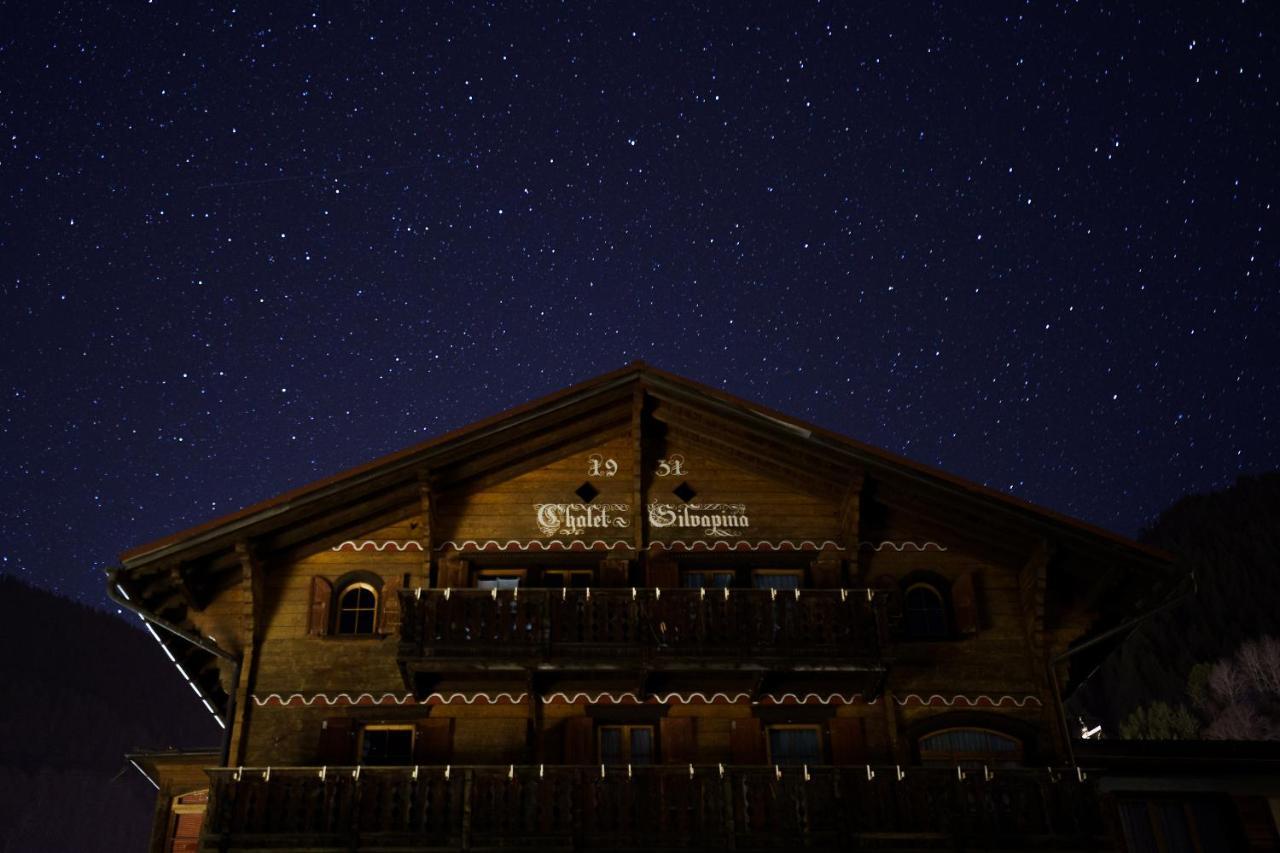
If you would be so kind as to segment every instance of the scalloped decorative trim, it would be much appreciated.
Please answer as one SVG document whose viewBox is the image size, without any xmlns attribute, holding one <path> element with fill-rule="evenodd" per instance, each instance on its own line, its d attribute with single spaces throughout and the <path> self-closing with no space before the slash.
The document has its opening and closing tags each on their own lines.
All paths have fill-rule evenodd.
<svg viewBox="0 0 1280 853">
<path fill-rule="evenodd" d="M 272 693 L 264 697 L 253 695 L 257 706 L 309 707 L 318 702 L 330 707 L 340 705 L 479 704 L 521 704 L 527 701 L 528 693 L 432 693 L 419 702 L 410 694 L 384 693 L 380 695 L 369 693 L 352 694 L 345 692 L 331 695 L 320 693 L 310 695 Z M 560 691 L 551 694 L 541 700 L 545 704 L 574 704 L 582 702 L 590 704 L 751 704 L 749 693 L 704 692 L 656 694 L 641 701 L 634 692 L 613 693 L 606 691 L 591 693 L 582 691 L 571 693 Z M 1021 708 L 1031 705 L 1042 707 L 1042 701 L 1034 695 L 1015 696 L 1006 694 L 995 697 L 984 694 L 975 696 L 931 694 L 927 696 L 913 693 L 894 698 L 899 706 L 916 705 L 934 707 L 1001 707 L 1006 705 Z M 859 694 L 787 693 L 778 695 L 766 694 L 756 704 L 764 705 L 829 705 L 876 704 L 880 699 L 867 700 Z"/>
<path fill-rule="evenodd" d="M 648 548 L 671 551 L 697 551 L 752 552 L 764 550 L 773 551 L 802 551 L 821 550 L 828 547 L 838 550 L 845 550 L 832 540 L 788 540 L 773 542 L 761 540 L 756 542 L 742 541 L 730 542 L 723 540 L 674 540 L 670 542 L 656 541 L 650 543 Z"/>
<path fill-rule="evenodd" d="M 625 549 L 632 550 L 633 546 L 625 540 L 615 540 L 611 542 L 596 539 L 589 542 L 585 540 L 534 540 L 522 541 L 513 539 L 502 542 L 490 539 L 482 542 L 478 540 L 446 541 L 436 547 L 437 552 L 450 548 L 460 551 L 503 551 L 516 550 L 524 552 L 533 550 L 548 551 L 581 551 Z"/>
<path fill-rule="evenodd" d="M 458 551 L 516 551 L 526 552 L 534 550 L 545 552 L 609 550 L 622 549 L 633 550 L 634 546 L 625 540 L 593 540 L 589 542 L 585 540 L 479 540 L 445 541 L 436 547 L 437 552 L 451 548 Z M 786 551 L 847 550 L 832 540 L 787 540 L 775 542 L 766 541 L 678 540 L 668 542 L 656 541 L 649 544 L 650 549 L 686 552 L 697 551 L 730 552 Z M 422 543 L 416 540 L 397 541 L 393 540 L 346 540 L 330 548 L 334 551 L 351 550 L 359 552 L 371 548 L 379 553 L 391 548 L 398 552 L 413 550 L 422 551 Z M 858 549 L 870 549 L 878 552 L 887 547 L 897 552 L 912 550 L 919 552 L 930 550 L 947 551 L 946 547 L 932 541 L 876 542 L 864 541 L 858 543 Z"/>
<path fill-rule="evenodd" d="M 909 549 L 917 551 L 925 551 L 931 548 L 944 552 L 949 549 L 933 541 L 927 541 L 923 543 L 917 543 L 913 541 L 906 541 L 899 543 L 888 541 L 877 543 L 862 540 L 859 544 L 859 550 L 868 548 L 878 552 L 886 547 L 890 547 L 899 552 Z"/>
<path fill-rule="evenodd" d="M 903 706 L 913 703 L 921 705 L 950 707 L 961 704 L 967 707 L 1001 707 L 1007 703 L 1020 708 L 1025 707 L 1029 702 L 1038 707 L 1042 707 L 1042 702 L 1038 697 L 1031 695 L 1017 697 L 1010 695 L 1002 695 L 994 698 L 984 693 L 974 698 L 956 694 L 949 699 L 941 694 L 932 694 L 927 697 L 912 693 L 899 697 L 895 697 L 896 703 Z"/>
<path fill-rule="evenodd" d="M 470 695 L 458 692 L 448 694 L 432 693 L 421 701 L 416 700 L 411 693 L 402 694 L 384 693 L 379 696 L 362 692 L 354 697 L 345 692 L 332 695 L 320 693 L 308 697 L 300 693 L 292 693 L 286 697 L 274 692 L 264 697 L 254 695 L 254 701 L 257 706 L 275 705 L 287 707 L 294 706 L 310 706 L 318 701 L 328 706 L 350 705 L 464 704 L 470 705 L 482 702 L 489 705 L 504 704 L 522 704 L 527 698 L 527 693 L 512 694 L 507 692 L 492 694 L 478 693 Z"/>
<path fill-rule="evenodd" d="M 859 694 L 852 694 L 848 695 L 833 693 L 825 695 L 810 692 L 802 695 L 790 692 L 779 695 L 768 695 L 761 697 L 759 704 L 766 705 L 787 705 L 796 704 L 803 705 L 812 704 L 831 705 L 876 704 L 880 699 L 867 700 Z"/>
<path fill-rule="evenodd" d="M 575 704 L 581 702 L 592 704 L 731 704 L 750 701 L 749 693 L 741 692 L 731 695 L 724 692 L 713 692 L 710 696 L 699 691 L 686 694 L 675 693 L 655 694 L 642 701 L 634 692 L 614 693 L 603 691 L 599 693 L 578 692 L 574 693 L 558 692 L 551 693 L 542 700 L 544 704 Z"/>
<path fill-rule="evenodd" d="M 347 550 L 362 551 L 369 547 L 381 552 L 390 547 L 399 552 L 410 550 L 422 550 L 421 542 L 414 540 L 410 540 L 402 542 L 391 540 L 376 541 L 372 540 L 366 540 L 358 542 L 354 540 L 346 540 L 337 545 L 331 547 L 331 551 Z"/>
</svg>

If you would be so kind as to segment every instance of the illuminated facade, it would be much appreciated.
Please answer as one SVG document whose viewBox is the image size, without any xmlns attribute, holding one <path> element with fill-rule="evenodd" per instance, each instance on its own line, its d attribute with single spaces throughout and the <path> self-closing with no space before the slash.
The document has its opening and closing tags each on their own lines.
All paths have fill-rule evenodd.
<svg viewBox="0 0 1280 853">
<path fill-rule="evenodd" d="M 154 850 L 573 848 L 949 847 L 1108 847 L 1140 832 L 1144 795 L 1107 792 L 1108 771 L 1080 767 L 1056 687 L 1069 681 L 1069 647 L 1102 631 L 1134 591 L 1172 586 L 1169 556 L 638 363 L 401 453 L 129 552 L 111 578 L 113 593 L 156 622 L 159 637 L 227 728 L 222 756 L 134 756 L 161 786 Z M 1185 829 L 1196 838 L 1207 824 L 1187 817 Z"/>
</svg>

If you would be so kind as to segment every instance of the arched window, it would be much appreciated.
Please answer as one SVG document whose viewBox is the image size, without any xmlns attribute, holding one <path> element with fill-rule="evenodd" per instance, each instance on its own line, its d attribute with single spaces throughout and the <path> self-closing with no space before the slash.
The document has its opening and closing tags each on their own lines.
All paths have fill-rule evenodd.
<svg viewBox="0 0 1280 853">
<path fill-rule="evenodd" d="M 903 604 L 904 632 L 908 638 L 921 640 L 944 639 L 948 636 L 948 626 L 943 596 L 935 586 L 925 583 L 915 583 L 906 588 Z"/>
<path fill-rule="evenodd" d="M 377 623 L 378 597 L 377 590 L 369 583 L 358 581 L 349 584 L 341 588 L 336 597 L 335 634 L 344 635 L 373 634 Z"/>
<path fill-rule="evenodd" d="M 1024 754 L 1022 742 L 1016 738 L 990 729 L 980 728 L 947 728 L 921 737 L 918 742 L 921 762 L 927 765 L 976 765 L 1005 766 L 1016 765 L 1021 762 Z"/>
</svg>

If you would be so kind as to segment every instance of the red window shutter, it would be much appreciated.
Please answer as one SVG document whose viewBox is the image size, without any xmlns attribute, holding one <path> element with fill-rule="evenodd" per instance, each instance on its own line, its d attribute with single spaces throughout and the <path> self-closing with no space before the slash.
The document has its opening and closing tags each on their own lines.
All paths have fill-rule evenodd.
<svg viewBox="0 0 1280 853">
<path fill-rule="evenodd" d="M 324 636 L 328 634 L 330 625 L 329 613 L 333 592 L 332 584 L 327 579 L 314 575 L 311 586 L 311 595 L 308 628 L 308 634 L 314 636 Z"/>
<path fill-rule="evenodd" d="M 318 759 L 321 764 L 343 765 L 356 762 L 354 745 L 355 733 L 354 721 L 348 718 L 328 718 L 323 722 L 319 740 Z"/>
<path fill-rule="evenodd" d="M 694 731 L 694 719 L 690 717 L 665 717 L 660 720 L 660 747 L 663 764 L 687 764 L 696 761 L 696 743 Z"/>
<path fill-rule="evenodd" d="M 733 719 L 730 740 L 731 753 L 734 763 L 740 765 L 760 765 L 766 763 L 766 753 L 762 726 L 758 719 L 753 717 Z"/>
<path fill-rule="evenodd" d="M 199 847 L 199 839 L 205 814 L 201 811 L 175 814 L 173 824 L 173 830 L 168 849 L 169 853 L 198 853 Z"/>
<path fill-rule="evenodd" d="M 977 632 L 979 625 L 979 617 L 974 584 L 974 572 L 967 572 L 959 578 L 952 584 L 951 594 L 954 622 L 957 631 L 962 634 L 972 634 Z"/>
<path fill-rule="evenodd" d="M 394 577 L 385 580 L 381 591 L 381 606 L 378 624 L 378 633 L 385 634 L 399 632 L 401 620 L 401 612 L 399 594 L 402 587 L 402 581 L 400 577 Z"/>
<path fill-rule="evenodd" d="M 866 764 L 868 757 L 863 719 L 850 717 L 834 717 L 829 722 L 829 732 L 832 761 L 834 765 L 851 765 Z"/>
<path fill-rule="evenodd" d="M 417 722 L 414 749 L 414 761 L 418 764 L 450 764 L 452 756 L 453 728 L 453 717 L 432 717 Z"/>
<path fill-rule="evenodd" d="M 592 719 L 586 716 L 571 718 L 564 723 L 564 763 L 568 765 L 587 765 L 596 763 L 596 752 L 594 740 L 594 723 Z"/>
</svg>

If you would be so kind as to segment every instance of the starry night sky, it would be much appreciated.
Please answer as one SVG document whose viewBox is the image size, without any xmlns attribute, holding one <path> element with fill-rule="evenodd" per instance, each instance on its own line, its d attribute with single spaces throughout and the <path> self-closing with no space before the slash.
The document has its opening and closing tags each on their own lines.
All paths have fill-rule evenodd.
<svg viewBox="0 0 1280 853">
<path fill-rule="evenodd" d="M 0 8 L 2 374 L 1 570 L 100 606 L 104 569 L 122 550 L 639 359 L 1131 536 L 1175 498 L 1277 467 L 1280 411 L 1280 157 L 1280 3 L 1252 2 L 1093 10 L 1091 3 L 949 4 L 724 3 L 690 9 L 633 4 L 461 4 L 392 15 L 384 5 L 254 4 L 207 9 L 184 3 L 67 4 L 10 2 Z"/>
</svg>

